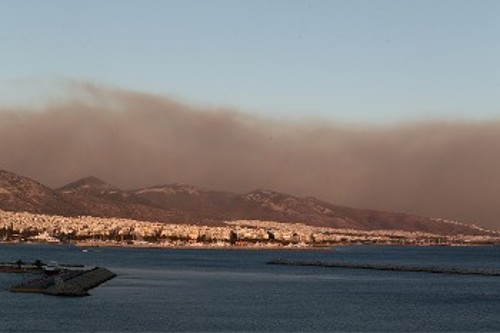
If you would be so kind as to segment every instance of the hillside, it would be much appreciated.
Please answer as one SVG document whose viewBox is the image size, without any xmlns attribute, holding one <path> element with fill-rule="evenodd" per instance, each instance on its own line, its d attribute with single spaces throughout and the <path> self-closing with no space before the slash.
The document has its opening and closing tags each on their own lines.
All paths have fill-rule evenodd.
<svg viewBox="0 0 500 333">
<path fill-rule="evenodd" d="M 56 190 L 59 195 L 83 215 L 103 217 L 119 217 L 150 221 L 169 221 L 176 218 L 176 215 L 171 213 L 168 209 L 164 209 L 156 207 L 148 200 L 140 197 L 131 192 L 124 191 L 95 177 L 90 176 L 79 180 L 64 186 Z"/>
<path fill-rule="evenodd" d="M 486 234 L 489 232 L 464 224 L 447 222 L 409 214 L 350 208 L 332 204 L 310 197 L 304 198 L 262 189 L 243 194 L 209 190 L 185 184 L 160 185 L 128 191 L 122 190 L 95 177 L 87 177 L 71 183 L 56 190 L 51 189 L 33 180 L 5 171 L 0 171 L 0 209 L 12 211 L 23 211 L 67 216 L 86 215 L 101 217 L 119 217 L 137 220 L 192 224 L 219 225 L 228 220 L 257 220 L 287 222 L 301 222 L 312 226 L 366 230 L 394 230 L 417 231 L 440 234 Z"/>
<path fill-rule="evenodd" d="M 55 191 L 33 180 L 4 170 L 0 170 L 0 209 L 14 211 L 24 211 L 34 213 L 59 214 L 62 215 L 75 215 L 79 213 L 77 209 L 68 203 Z"/>
</svg>

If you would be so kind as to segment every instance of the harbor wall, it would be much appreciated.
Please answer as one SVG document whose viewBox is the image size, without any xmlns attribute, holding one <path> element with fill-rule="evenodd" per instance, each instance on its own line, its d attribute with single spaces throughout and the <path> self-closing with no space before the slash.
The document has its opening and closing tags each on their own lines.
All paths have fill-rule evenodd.
<svg viewBox="0 0 500 333">
<path fill-rule="evenodd" d="M 276 259 L 268 262 L 268 264 L 275 265 L 302 266 L 332 267 L 341 268 L 365 269 L 378 270 L 412 272 L 421 272 L 432 273 L 451 274 L 475 275 L 494 276 L 500 276 L 500 269 L 455 267 L 434 266 L 418 265 L 405 265 L 385 263 L 352 263 L 337 261 L 305 260 Z"/>
</svg>

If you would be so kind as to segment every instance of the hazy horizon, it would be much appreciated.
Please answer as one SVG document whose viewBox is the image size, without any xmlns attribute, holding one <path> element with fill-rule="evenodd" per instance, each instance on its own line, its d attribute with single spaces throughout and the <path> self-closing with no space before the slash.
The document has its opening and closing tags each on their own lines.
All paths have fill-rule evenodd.
<svg viewBox="0 0 500 333">
<path fill-rule="evenodd" d="M 444 217 L 496 228 L 500 228 L 500 208 L 496 203 L 496 195 L 500 190 L 500 176 L 496 173 L 500 164 L 497 148 L 500 144 L 500 120 L 480 121 L 442 121 L 410 122 L 386 125 L 357 125 L 324 121 L 282 119 L 252 115 L 239 110 L 196 107 L 182 104 L 165 97 L 106 87 L 81 82 L 71 84 L 71 93 L 57 101 L 48 101 L 45 107 L 35 106 L 31 108 L 0 107 L 0 167 L 32 178 L 52 187 L 58 187 L 83 177 L 93 175 L 124 189 L 171 183 L 185 183 L 212 189 L 241 192 L 264 188 L 301 196 L 313 196 L 337 204 L 355 207 L 405 212 L 434 217 Z"/>
</svg>

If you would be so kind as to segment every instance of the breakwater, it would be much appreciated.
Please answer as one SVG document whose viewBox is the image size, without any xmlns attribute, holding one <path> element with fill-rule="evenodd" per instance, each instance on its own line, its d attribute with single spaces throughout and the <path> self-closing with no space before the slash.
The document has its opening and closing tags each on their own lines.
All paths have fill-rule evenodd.
<svg viewBox="0 0 500 333">
<path fill-rule="evenodd" d="M 100 267 L 96 267 L 89 270 L 65 270 L 61 271 L 56 274 L 44 275 L 42 277 L 26 281 L 20 284 L 11 287 L 10 291 L 14 292 L 35 293 L 43 293 L 48 295 L 63 296 L 84 296 L 88 295 L 88 291 L 115 277 L 116 275 L 108 269 Z"/>
<path fill-rule="evenodd" d="M 305 260 L 276 259 L 266 263 L 273 265 L 302 266 L 332 267 L 337 268 L 367 269 L 374 270 L 396 271 L 409 272 L 423 272 L 428 273 L 451 274 L 476 275 L 493 276 L 500 276 L 500 269 L 482 268 L 450 267 L 418 265 L 391 264 L 387 263 L 352 263 L 337 261 Z"/>
</svg>

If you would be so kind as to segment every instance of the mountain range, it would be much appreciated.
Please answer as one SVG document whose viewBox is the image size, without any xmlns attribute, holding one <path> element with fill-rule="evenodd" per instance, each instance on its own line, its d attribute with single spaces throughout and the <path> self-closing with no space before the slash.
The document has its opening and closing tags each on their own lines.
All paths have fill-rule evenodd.
<svg viewBox="0 0 500 333">
<path fill-rule="evenodd" d="M 185 184 L 160 185 L 133 190 L 122 190 L 95 177 L 87 177 L 66 185 L 58 189 L 52 189 L 36 181 L 5 170 L 0 170 L 0 209 L 5 210 L 68 216 L 87 215 L 91 216 L 127 218 L 139 220 L 172 223 L 219 225 L 228 220 L 261 220 L 294 223 L 299 222 L 315 226 L 338 228 L 346 228 L 366 230 L 401 230 L 426 232 L 440 234 L 488 234 L 489 231 L 462 223 L 453 223 L 410 214 L 351 208 L 328 203 L 312 197 L 303 198 L 262 189 L 243 194 L 209 190 Z"/>
</svg>

